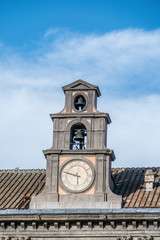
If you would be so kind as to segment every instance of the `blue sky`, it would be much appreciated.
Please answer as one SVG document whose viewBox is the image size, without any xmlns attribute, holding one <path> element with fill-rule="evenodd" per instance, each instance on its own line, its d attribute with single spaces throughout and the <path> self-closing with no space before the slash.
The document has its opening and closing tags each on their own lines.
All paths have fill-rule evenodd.
<svg viewBox="0 0 160 240">
<path fill-rule="evenodd" d="M 159 9 L 160 11 L 160 4 L 159 0 L 142 0 L 138 1 L 118 0 L 77 0 L 36 0 L 0 0 L 0 6 L 0 41 L 9 45 L 18 47 L 26 45 L 34 44 L 42 38 L 47 29 L 54 28 L 64 28 L 69 30 L 72 32 L 77 32 L 86 34 L 91 33 L 103 34 L 104 33 L 115 30 L 120 30 L 128 28 L 138 28 L 148 30 L 159 28 L 160 18 Z"/>
<path fill-rule="evenodd" d="M 64 107 L 64 97 L 61 87 L 79 78 L 99 86 L 102 93 L 98 103 L 98 110 L 110 113 L 112 121 L 108 133 L 108 147 L 114 150 L 117 158 L 113 166 L 125 167 L 138 166 L 158 166 L 160 150 L 159 146 L 160 138 L 160 130 L 159 126 L 160 118 L 160 24 L 160 2 L 156 0 L 139 1 L 111 0 L 87 1 L 25 0 L 0 0 L 0 110 L 1 114 L 0 137 L 0 159 L 2 159 L 1 168 L 40 168 L 45 167 L 45 160 L 41 150 L 51 147 L 52 141 L 52 123 L 48 114 L 58 112 Z"/>
</svg>

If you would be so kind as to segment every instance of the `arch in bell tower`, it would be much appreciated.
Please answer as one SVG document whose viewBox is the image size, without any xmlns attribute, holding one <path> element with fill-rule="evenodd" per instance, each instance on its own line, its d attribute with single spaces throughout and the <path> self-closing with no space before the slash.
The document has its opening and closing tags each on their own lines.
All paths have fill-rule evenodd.
<svg viewBox="0 0 160 240">
<path fill-rule="evenodd" d="M 70 132 L 70 149 L 76 150 L 77 149 L 86 149 L 87 139 L 87 130 L 84 124 L 80 123 L 76 123 L 78 124 L 75 124 L 71 127 Z"/>
<path fill-rule="evenodd" d="M 70 141 L 69 139 L 70 145 L 70 149 L 74 150 L 79 149 L 89 149 L 90 147 L 91 131 L 91 127 L 90 123 L 86 120 L 82 119 L 76 119 L 72 121 L 68 124 L 66 131 L 70 133 Z M 79 135 L 83 137 L 83 143 L 80 143 L 80 141 L 76 141 L 75 136 Z"/>
</svg>

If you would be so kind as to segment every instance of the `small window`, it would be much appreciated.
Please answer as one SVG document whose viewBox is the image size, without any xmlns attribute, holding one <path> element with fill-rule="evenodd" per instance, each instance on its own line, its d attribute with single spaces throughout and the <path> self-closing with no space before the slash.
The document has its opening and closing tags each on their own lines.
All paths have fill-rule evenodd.
<svg viewBox="0 0 160 240">
<path fill-rule="evenodd" d="M 86 100 L 84 96 L 82 95 L 77 95 L 74 100 L 74 106 L 76 110 L 81 111 L 85 109 L 86 105 Z"/>
</svg>

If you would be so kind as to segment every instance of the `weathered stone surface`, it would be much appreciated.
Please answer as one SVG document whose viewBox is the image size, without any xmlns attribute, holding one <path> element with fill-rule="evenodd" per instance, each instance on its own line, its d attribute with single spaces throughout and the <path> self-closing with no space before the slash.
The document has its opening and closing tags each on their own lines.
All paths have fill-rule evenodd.
<svg viewBox="0 0 160 240">
<path fill-rule="evenodd" d="M 108 114 L 99 112 L 96 108 L 97 98 L 100 94 L 99 88 L 82 80 L 78 80 L 64 87 L 63 88 L 66 97 L 64 110 L 57 114 L 51 114 L 51 117 L 54 123 L 53 132 L 53 148 L 43 151 L 47 161 L 46 180 L 46 184 L 42 192 L 38 195 L 31 198 L 30 209 L 60 209 L 64 208 L 68 209 L 77 208 L 101 208 L 105 209 L 122 208 L 122 197 L 117 195 L 112 192 L 111 188 L 113 188 L 113 182 L 111 179 L 111 161 L 115 160 L 114 152 L 107 148 L 107 126 L 111 121 Z M 85 130 L 86 146 L 80 149 L 73 149 L 71 143 L 72 145 L 73 138 L 72 140 L 74 126 L 83 126 Z M 88 169 L 91 169 L 92 177 L 86 178 L 86 182 L 90 179 L 91 183 L 85 188 L 78 188 L 79 181 L 84 178 L 85 175 L 88 176 L 87 167 L 85 171 L 83 166 L 78 165 L 69 169 L 77 171 L 71 173 L 66 170 L 64 175 L 62 169 L 64 164 L 71 165 L 77 162 L 88 165 Z M 78 109 L 75 104 L 76 99 L 80 98 L 83 103 L 83 109 Z M 66 173 L 71 179 L 66 188 L 65 184 L 66 180 L 65 179 Z M 76 175 L 77 177 L 77 184 L 76 181 Z M 81 134 L 81 140 L 83 137 Z M 64 177 L 63 180 L 62 173 Z"/>
<path fill-rule="evenodd" d="M 140 210 L 138 211 L 133 209 L 109 210 L 95 210 L 91 209 L 85 210 L 79 210 L 75 209 L 66 211 L 65 209 L 63 210 L 26 210 L 0 211 L 0 218 L 1 226 L 4 226 L 0 230 L 0 238 L 20 239 L 24 238 L 30 240 L 55 239 L 79 239 L 77 240 L 88 239 L 92 240 L 99 239 L 115 240 L 118 239 L 130 239 L 134 240 L 141 239 L 146 239 L 159 240 L 160 232 L 160 225 L 158 213 L 158 210 L 152 209 Z M 154 222 L 158 223 L 157 224 L 157 228 L 155 230 Z M 145 224 L 147 221 L 147 225 Z"/>
</svg>

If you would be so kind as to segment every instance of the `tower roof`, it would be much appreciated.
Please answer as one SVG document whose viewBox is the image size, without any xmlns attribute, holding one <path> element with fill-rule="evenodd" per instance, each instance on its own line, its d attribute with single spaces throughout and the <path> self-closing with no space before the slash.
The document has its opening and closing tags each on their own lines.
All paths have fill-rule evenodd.
<svg viewBox="0 0 160 240">
<path fill-rule="evenodd" d="M 98 87 L 98 86 L 91 84 L 83 80 L 79 79 L 80 80 L 77 80 L 67 85 L 62 87 L 62 88 L 64 92 L 66 91 L 81 90 L 95 90 L 97 94 L 98 98 L 101 94 L 101 93 Z"/>
</svg>

